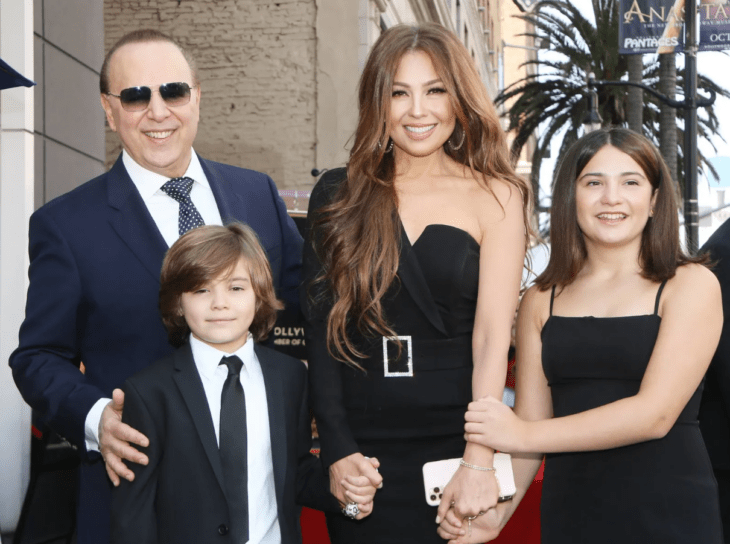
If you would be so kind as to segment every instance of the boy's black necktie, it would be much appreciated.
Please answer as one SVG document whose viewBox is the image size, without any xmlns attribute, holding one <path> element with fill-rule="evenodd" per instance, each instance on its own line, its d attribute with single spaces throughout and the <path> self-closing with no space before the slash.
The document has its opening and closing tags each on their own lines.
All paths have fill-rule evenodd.
<svg viewBox="0 0 730 544">
<path fill-rule="evenodd" d="M 243 366 L 241 359 L 235 356 L 223 357 L 219 364 L 225 364 L 228 368 L 228 376 L 222 389 L 221 400 L 219 448 L 229 508 L 232 540 L 235 544 L 245 544 L 249 539 L 249 529 L 247 483 L 247 431 L 245 398 L 240 379 L 240 372 Z"/>
<path fill-rule="evenodd" d="M 179 236 L 181 236 L 191 229 L 196 228 L 205 224 L 199 212 L 192 202 L 190 195 L 194 180 L 187 177 L 169 179 L 160 189 L 179 203 L 179 215 L 178 226 Z"/>
</svg>

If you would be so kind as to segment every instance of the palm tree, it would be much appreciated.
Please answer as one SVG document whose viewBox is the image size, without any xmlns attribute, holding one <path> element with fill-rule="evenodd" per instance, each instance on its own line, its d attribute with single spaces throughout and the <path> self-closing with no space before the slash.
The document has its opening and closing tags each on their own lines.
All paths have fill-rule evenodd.
<svg viewBox="0 0 730 544">
<path fill-rule="evenodd" d="M 598 80 L 616 81 L 627 75 L 629 67 L 628 56 L 618 54 L 619 30 L 618 0 L 592 0 L 595 18 L 595 23 L 587 18 L 568 0 L 539 0 L 534 6 L 533 11 L 519 16 L 529 23 L 526 35 L 547 44 L 551 54 L 542 54 L 524 64 L 534 65 L 537 70 L 504 89 L 494 101 L 498 105 L 514 100 L 507 113 L 510 131 L 515 131 L 515 138 L 512 144 L 512 156 L 516 159 L 529 138 L 540 129 L 532 159 L 532 183 L 537 195 L 541 162 L 550 152 L 551 146 L 559 158 L 579 136 L 588 109 L 586 82 L 588 73 L 593 72 Z M 599 111 L 605 125 L 628 126 L 626 89 L 622 87 L 600 87 L 598 91 Z M 660 101 L 644 92 L 643 133 L 659 145 L 660 123 Z M 699 136 L 711 142 L 711 136 L 718 136 L 718 120 L 712 108 L 707 108 L 699 114 Z M 648 62 L 643 65 L 643 82 L 657 88 L 660 72 L 659 59 L 647 56 Z M 730 93 L 705 76 L 699 76 L 699 88 L 713 88 L 719 95 L 730 97 Z M 683 142 L 682 122 L 671 125 L 677 130 L 677 141 Z M 553 144 L 553 138 L 564 129 L 564 134 L 557 148 Z M 677 88 L 683 84 L 683 71 L 678 70 L 676 84 Z M 700 163 L 711 167 L 700 153 Z M 673 113 L 682 120 L 683 110 Z"/>
</svg>

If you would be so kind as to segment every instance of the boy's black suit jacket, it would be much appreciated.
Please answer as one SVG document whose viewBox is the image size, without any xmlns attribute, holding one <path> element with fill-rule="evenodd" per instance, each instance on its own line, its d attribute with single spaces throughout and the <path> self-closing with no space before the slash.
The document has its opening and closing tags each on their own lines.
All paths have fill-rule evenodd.
<svg viewBox="0 0 730 544">
<path fill-rule="evenodd" d="M 127 380 L 125 390 L 124 421 L 147 436 L 150 441 L 149 447 L 140 449 L 150 457 L 148 466 L 129 463 L 135 474 L 134 482 L 123 481 L 112 495 L 111 543 L 118 544 L 231 542 L 229 528 L 233 522 L 228 512 L 220 458 L 212 419 L 203 387 L 188 343 L 175 352 Z M 322 510 L 339 511 L 338 502 L 329 492 L 328 480 L 318 459 L 310 454 L 311 430 L 307 398 L 307 370 L 301 361 L 256 344 L 255 351 L 262 369 L 266 390 L 268 409 L 261 407 L 260 417 L 269 417 L 276 497 L 282 544 L 299 544 L 301 540 L 298 503 Z M 257 497 L 249 497 L 251 516 L 256 516 Z"/>
</svg>

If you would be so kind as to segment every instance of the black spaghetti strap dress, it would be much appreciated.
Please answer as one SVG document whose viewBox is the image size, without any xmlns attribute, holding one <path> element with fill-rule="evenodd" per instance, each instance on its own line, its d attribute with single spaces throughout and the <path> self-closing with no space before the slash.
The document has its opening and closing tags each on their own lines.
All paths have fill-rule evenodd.
<svg viewBox="0 0 730 544">
<path fill-rule="evenodd" d="M 402 351 L 399 358 L 396 344 L 383 338 L 365 338 L 353 332 L 352 338 L 367 357 L 360 361 L 364 370 L 354 369 L 332 358 L 326 348 L 326 317 L 331 305 L 327 303 L 327 293 L 320 292 L 325 302 L 319 305 L 309 295 L 303 301 L 306 317 L 306 336 L 310 373 L 310 400 L 317 420 L 323 461 L 326 466 L 354 452 L 379 458 L 384 487 L 377 492 L 373 514 L 360 521 L 353 521 L 339 514 L 326 514 L 332 544 L 445 544 L 436 531 L 436 508 L 426 503 L 422 471 L 423 463 L 462 456 L 465 446 L 463 437 L 464 415 L 472 396 L 472 334 L 477 300 L 480 246 L 473 237 L 459 228 L 437 224 L 428 226 L 420 237 L 411 245 L 401 225 L 400 260 L 396 278 L 383 299 L 384 314 L 402 341 Z M 344 171 L 326 173 L 312 192 L 304 256 L 304 281 L 317 277 L 322 269 L 310 242 L 318 239 L 316 210 L 325 205 Z"/>
<path fill-rule="evenodd" d="M 665 438 L 602 451 L 548 454 L 546 458 L 541 510 L 542 544 L 588 543 L 597 544 L 651 543 L 672 544 L 722 544 L 722 536 L 717 489 L 709 459 L 699 430 L 697 418 L 702 386 L 700 385 Z M 552 316 L 554 289 L 551 297 L 550 316 L 542 331 L 542 356 L 543 368 L 551 389 L 554 417 L 561 417 L 585 411 L 636 394 L 651 356 L 661 323 L 658 306 L 664 282 L 657 292 L 654 314 L 609 318 Z"/>
</svg>

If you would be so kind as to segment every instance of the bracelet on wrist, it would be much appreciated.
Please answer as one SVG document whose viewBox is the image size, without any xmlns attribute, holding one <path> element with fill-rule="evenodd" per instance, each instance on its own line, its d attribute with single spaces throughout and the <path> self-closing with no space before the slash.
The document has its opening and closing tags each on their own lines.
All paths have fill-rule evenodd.
<svg viewBox="0 0 730 544">
<path fill-rule="evenodd" d="M 493 467 L 483 467 L 467 463 L 463 458 L 459 460 L 459 465 L 471 469 L 481 471 L 486 471 L 484 472 L 491 471 L 496 472 L 496 469 Z"/>
</svg>

